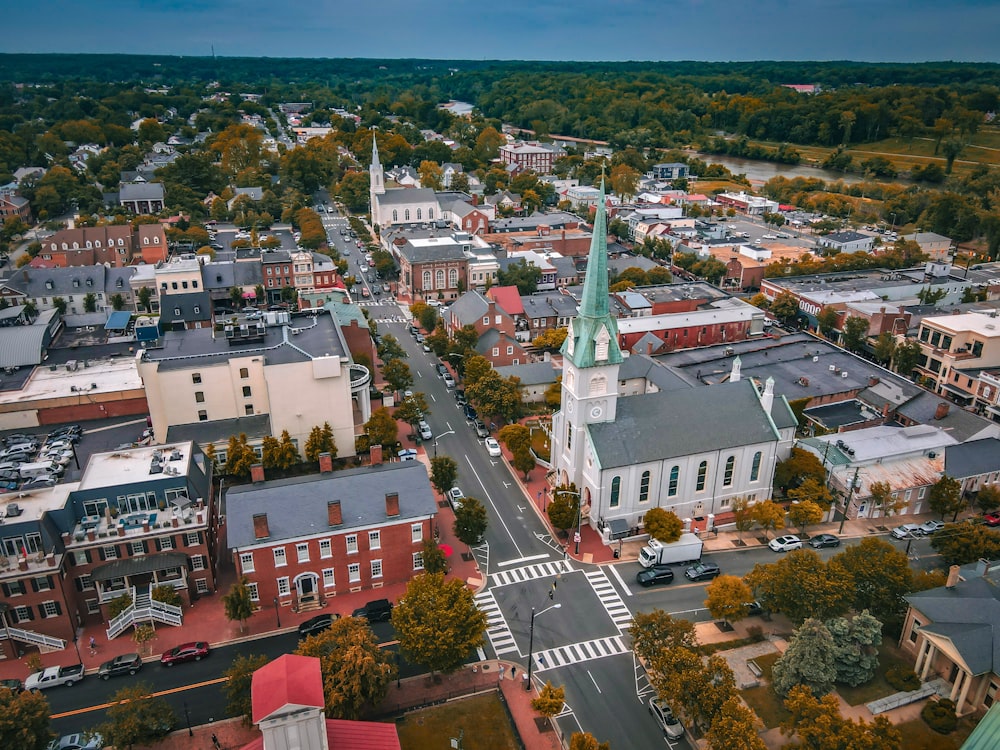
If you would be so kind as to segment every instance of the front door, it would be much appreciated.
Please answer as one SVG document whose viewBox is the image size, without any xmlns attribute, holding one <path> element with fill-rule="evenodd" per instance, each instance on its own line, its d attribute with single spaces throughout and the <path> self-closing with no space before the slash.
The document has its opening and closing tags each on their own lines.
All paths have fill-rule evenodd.
<svg viewBox="0 0 1000 750">
<path fill-rule="evenodd" d="M 301 603 L 305 603 L 314 601 L 316 597 L 315 586 L 316 580 L 315 576 L 307 575 L 299 579 L 298 584 L 298 598 Z"/>
</svg>

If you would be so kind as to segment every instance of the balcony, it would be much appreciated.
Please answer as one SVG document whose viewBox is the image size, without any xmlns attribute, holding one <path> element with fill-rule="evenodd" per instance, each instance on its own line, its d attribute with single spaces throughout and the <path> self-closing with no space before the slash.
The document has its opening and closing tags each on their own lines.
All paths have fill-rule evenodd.
<svg viewBox="0 0 1000 750">
<path fill-rule="evenodd" d="M 361 365 L 355 364 L 349 365 L 351 381 L 350 385 L 352 392 L 366 389 L 371 380 L 371 374 L 367 368 Z"/>
<path fill-rule="evenodd" d="M 68 547 L 84 543 L 121 538 L 139 537 L 149 534 L 158 535 L 171 528 L 186 530 L 204 526 L 207 522 L 207 511 L 202 507 L 189 507 L 182 509 L 171 506 L 164 510 L 124 513 L 114 517 L 109 514 L 84 516 L 77 523 L 66 542 Z"/>
</svg>

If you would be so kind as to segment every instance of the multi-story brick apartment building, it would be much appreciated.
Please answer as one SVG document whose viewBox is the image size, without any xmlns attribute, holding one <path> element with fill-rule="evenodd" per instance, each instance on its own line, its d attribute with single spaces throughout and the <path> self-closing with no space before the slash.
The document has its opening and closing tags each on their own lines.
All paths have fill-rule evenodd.
<svg viewBox="0 0 1000 750">
<path fill-rule="evenodd" d="M 554 160 L 566 154 L 564 149 L 553 144 L 533 142 L 516 142 L 501 146 L 499 150 L 499 158 L 501 163 L 505 165 L 511 165 L 516 173 L 530 170 L 538 174 L 548 174 L 552 172 Z"/>
<path fill-rule="evenodd" d="M 143 224 L 134 229 L 129 225 L 110 225 L 95 227 L 85 227 L 62 230 L 42 241 L 39 257 L 50 264 L 60 267 L 106 264 L 112 267 L 123 267 L 139 262 L 153 264 L 166 260 L 169 254 L 164 227 L 159 224 Z"/>
<path fill-rule="evenodd" d="M 276 603 L 299 611 L 322 607 L 334 596 L 406 582 L 423 570 L 423 541 L 432 537 L 437 506 L 425 466 L 419 462 L 381 464 L 332 474 L 329 457 L 321 457 L 321 474 L 285 480 L 263 481 L 263 470 L 255 466 L 255 484 L 232 488 L 227 495 L 228 542 L 237 573 L 249 581 L 252 599 L 264 608 Z"/>
</svg>

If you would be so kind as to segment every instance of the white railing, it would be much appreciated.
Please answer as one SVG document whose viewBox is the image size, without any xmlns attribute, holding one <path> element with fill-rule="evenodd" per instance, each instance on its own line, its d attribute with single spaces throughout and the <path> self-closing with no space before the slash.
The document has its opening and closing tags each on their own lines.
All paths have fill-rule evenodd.
<svg viewBox="0 0 1000 750">
<path fill-rule="evenodd" d="M 27 643 L 41 647 L 43 646 L 48 648 L 60 650 L 66 648 L 66 641 L 62 639 L 31 631 L 10 627 L 5 628 L 6 637 L 10 639 Z"/>
<path fill-rule="evenodd" d="M 178 626 L 182 624 L 183 618 L 183 611 L 181 607 L 154 600 L 151 596 L 151 587 L 144 590 L 140 595 L 134 587 L 131 589 L 132 604 L 109 623 L 107 634 L 109 640 L 115 638 L 135 623 L 149 622 L 153 621 Z"/>
</svg>

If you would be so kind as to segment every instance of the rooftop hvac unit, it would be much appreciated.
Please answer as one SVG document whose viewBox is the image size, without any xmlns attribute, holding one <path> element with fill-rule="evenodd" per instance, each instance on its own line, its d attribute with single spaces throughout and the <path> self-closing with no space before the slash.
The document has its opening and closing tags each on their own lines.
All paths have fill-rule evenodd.
<svg viewBox="0 0 1000 750">
<path fill-rule="evenodd" d="M 841 373 L 841 377 L 846 379 L 848 376 L 848 372 L 846 371 L 842 371 Z"/>
</svg>

